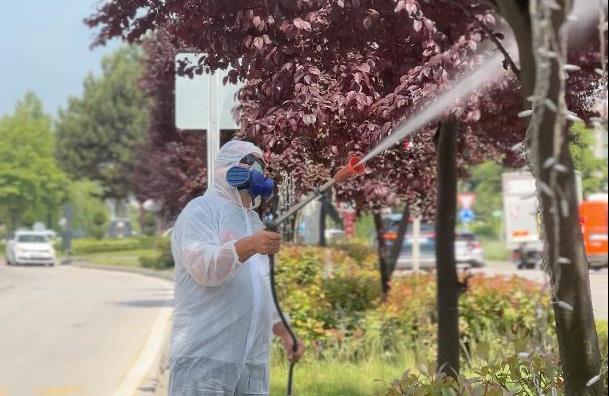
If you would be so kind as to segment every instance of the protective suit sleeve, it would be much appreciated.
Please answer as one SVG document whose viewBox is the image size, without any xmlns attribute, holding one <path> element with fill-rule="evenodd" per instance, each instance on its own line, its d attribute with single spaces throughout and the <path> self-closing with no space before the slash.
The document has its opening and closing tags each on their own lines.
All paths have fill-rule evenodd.
<svg viewBox="0 0 609 396">
<path fill-rule="evenodd" d="M 272 326 L 274 326 L 279 323 L 281 323 L 281 319 L 278 312 L 276 307 L 274 303 L 273 302 L 272 314 L 272 318 L 271 316 L 272 322 Z M 286 318 L 287 320 L 287 315 Z"/>
<path fill-rule="evenodd" d="M 184 213 L 184 217 L 173 233 L 173 241 L 176 245 L 175 250 L 179 257 L 181 263 L 195 281 L 199 284 L 206 287 L 219 286 L 233 275 L 240 262 L 234 245 L 237 240 L 229 240 L 222 243 L 219 238 L 219 228 L 218 221 L 211 211 L 199 207 L 192 210 Z"/>
</svg>

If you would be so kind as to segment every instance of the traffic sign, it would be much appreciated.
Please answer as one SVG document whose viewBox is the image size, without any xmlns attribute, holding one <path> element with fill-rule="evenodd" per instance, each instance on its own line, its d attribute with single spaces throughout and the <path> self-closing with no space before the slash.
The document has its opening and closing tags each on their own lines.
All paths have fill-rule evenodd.
<svg viewBox="0 0 609 396">
<path fill-rule="evenodd" d="M 462 223 L 471 223 L 475 218 L 474 212 L 470 209 L 462 209 L 459 213 L 459 217 Z"/>
<path fill-rule="evenodd" d="M 474 206 L 476 199 L 476 194 L 469 192 L 463 192 L 458 194 L 458 201 L 461 207 L 465 209 L 470 209 Z"/>
</svg>

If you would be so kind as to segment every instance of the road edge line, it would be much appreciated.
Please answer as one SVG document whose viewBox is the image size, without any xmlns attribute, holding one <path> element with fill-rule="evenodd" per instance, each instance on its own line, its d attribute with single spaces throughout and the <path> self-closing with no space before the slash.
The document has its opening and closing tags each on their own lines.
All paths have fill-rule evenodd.
<svg viewBox="0 0 609 396">
<path fill-rule="evenodd" d="M 171 307 L 162 307 L 154 323 L 145 343 L 136 360 L 113 393 L 112 396 L 131 396 L 136 394 L 141 385 L 145 380 L 162 349 L 166 339 L 173 310 Z"/>
</svg>

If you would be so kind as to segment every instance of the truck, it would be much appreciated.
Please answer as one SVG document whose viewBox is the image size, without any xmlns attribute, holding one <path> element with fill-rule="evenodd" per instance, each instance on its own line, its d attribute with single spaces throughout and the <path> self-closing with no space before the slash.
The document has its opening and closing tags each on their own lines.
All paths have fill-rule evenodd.
<svg viewBox="0 0 609 396">
<path fill-rule="evenodd" d="M 608 265 L 608 198 L 606 192 L 601 194 L 591 194 L 585 201 L 580 203 L 579 208 L 579 214 L 586 255 L 590 268 L 595 269 L 599 269 Z"/>
<path fill-rule="evenodd" d="M 543 244 L 540 237 L 541 213 L 536 188 L 535 179 L 531 173 L 524 171 L 506 172 L 502 176 L 502 182 L 504 217 L 504 225 L 506 245 L 510 251 L 512 259 L 519 269 L 539 267 L 543 256 Z M 581 181 L 581 175 L 576 171 L 576 181 L 578 201 L 580 203 L 582 194 Z"/>
<path fill-rule="evenodd" d="M 506 246 L 511 253 L 511 257 L 519 269 L 534 268 L 541 263 L 543 247 L 540 237 L 540 216 L 539 205 L 534 178 L 530 172 L 525 171 L 503 173 L 502 179 L 504 226 Z"/>
</svg>

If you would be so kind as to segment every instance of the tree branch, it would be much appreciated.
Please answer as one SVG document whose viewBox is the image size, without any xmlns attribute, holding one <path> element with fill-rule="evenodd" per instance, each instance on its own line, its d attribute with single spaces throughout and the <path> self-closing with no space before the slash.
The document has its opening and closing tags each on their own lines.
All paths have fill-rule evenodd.
<svg viewBox="0 0 609 396">
<path fill-rule="evenodd" d="M 472 19 L 487 33 L 489 37 L 493 42 L 504 57 L 504 66 L 507 69 L 511 69 L 514 74 L 519 78 L 520 73 L 519 69 L 512 58 L 509 53 L 498 38 L 497 38 L 492 30 L 481 21 L 470 13 L 468 9 L 462 4 L 458 1 L 452 2 L 452 3 L 461 9 L 468 17 Z"/>
</svg>

